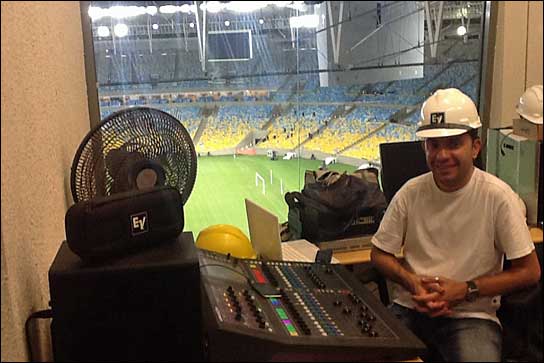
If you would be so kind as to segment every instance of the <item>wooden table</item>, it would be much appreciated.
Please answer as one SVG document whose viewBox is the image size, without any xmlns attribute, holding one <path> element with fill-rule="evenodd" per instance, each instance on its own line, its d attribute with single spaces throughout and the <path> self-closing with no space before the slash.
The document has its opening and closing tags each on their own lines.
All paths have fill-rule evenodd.
<svg viewBox="0 0 544 363">
<path fill-rule="evenodd" d="M 370 261 L 370 254 L 371 248 L 351 251 L 344 251 L 334 252 L 333 255 L 341 264 L 354 264 L 368 262 Z M 537 227 L 529 227 L 531 237 L 534 243 L 543 243 L 543 230 Z"/>
<path fill-rule="evenodd" d="M 537 227 L 530 227 L 530 231 L 531 237 L 534 243 L 542 243 L 543 241 L 543 230 Z"/>
</svg>

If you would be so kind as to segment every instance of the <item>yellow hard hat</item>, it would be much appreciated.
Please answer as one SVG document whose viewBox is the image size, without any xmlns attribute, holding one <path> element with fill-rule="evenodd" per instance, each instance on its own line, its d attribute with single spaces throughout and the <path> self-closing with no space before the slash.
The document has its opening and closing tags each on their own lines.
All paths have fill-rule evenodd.
<svg viewBox="0 0 544 363">
<path fill-rule="evenodd" d="M 223 254 L 229 254 L 234 257 L 248 259 L 252 259 L 256 258 L 256 254 L 252 246 L 248 237 L 238 228 L 232 225 L 222 224 L 210 226 L 200 232 L 196 241 L 196 245 L 198 248 L 216 252 Z"/>
</svg>

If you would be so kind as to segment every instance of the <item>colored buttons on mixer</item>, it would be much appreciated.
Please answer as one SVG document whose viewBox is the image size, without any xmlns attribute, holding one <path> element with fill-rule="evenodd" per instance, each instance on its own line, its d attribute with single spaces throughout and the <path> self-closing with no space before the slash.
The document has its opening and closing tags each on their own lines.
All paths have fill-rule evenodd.
<svg viewBox="0 0 544 363">
<path fill-rule="evenodd" d="M 276 311 L 278 315 L 282 320 L 287 319 L 288 319 L 288 317 L 284 309 L 282 308 L 276 308 Z"/>
<path fill-rule="evenodd" d="M 311 268 L 307 268 L 306 271 L 310 279 L 318 288 L 322 289 L 326 288 L 326 286 L 315 271 Z"/>
<path fill-rule="evenodd" d="M 277 265 L 276 270 L 283 279 L 286 285 L 289 287 L 299 288 L 306 287 L 304 283 L 296 272 L 291 265 L 287 264 L 282 264 L 278 266 Z"/>
<path fill-rule="evenodd" d="M 252 266 L 251 269 L 251 271 L 255 279 L 258 283 L 267 283 L 267 281 L 262 272 L 256 266 Z"/>
<path fill-rule="evenodd" d="M 290 320 L 284 320 L 282 321 L 286 327 L 288 331 L 291 336 L 298 336 L 298 334 L 295 328 L 292 324 Z"/>
<path fill-rule="evenodd" d="M 336 324 L 325 309 L 321 305 L 312 293 L 295 293 L 295 295 L 302 306 L 306 314 L 310 319 L 313 325 L 319 334 L 323 336 L 341 336 L 345 334 L 338 328 Z"/>
<path fill-rule="evenodd" d="M 278 306 L 280 305 L 280 301 L 278 299 L 274 298 L 270 298 L 269 300 L 273 307 L 274 306 Z"/>
</svg>

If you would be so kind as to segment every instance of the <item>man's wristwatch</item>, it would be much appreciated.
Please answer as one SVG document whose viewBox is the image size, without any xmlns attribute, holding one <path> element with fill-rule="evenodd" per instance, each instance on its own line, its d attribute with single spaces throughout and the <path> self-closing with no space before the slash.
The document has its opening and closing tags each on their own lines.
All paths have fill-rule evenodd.
<svg viewBox="0 0 544 363">
<path fill-rule="evenodd" d="M 475 282 L 471 280 L 466 282 L 467 284 L 467 292 L 465 298 L 466 301 L 471 302 L 475 301 L 479 295 L 479 289 Z"/>
</svg>

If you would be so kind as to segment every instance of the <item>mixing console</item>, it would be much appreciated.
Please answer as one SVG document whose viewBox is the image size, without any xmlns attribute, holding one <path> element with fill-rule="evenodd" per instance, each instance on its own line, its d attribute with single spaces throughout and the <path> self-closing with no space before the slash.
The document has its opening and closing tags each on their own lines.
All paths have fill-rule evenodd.
<svg viewBox="0 0 544 363">
<path fill-rule="evenodd" d="M 349 360 L 363 361 L 412 359 L 423 352 L 425 347 L 415 336 L 397 321 L 368 289 L 354 278 L 344 266 L 297 262 L 284 262 L 252 260 L 242 260 L 202 250 L 199 254 L 203 292 L 203 312 L 206 328 L 207 358 L 213 361 L 314 360 L 344 361 Z"/>
</svg>

